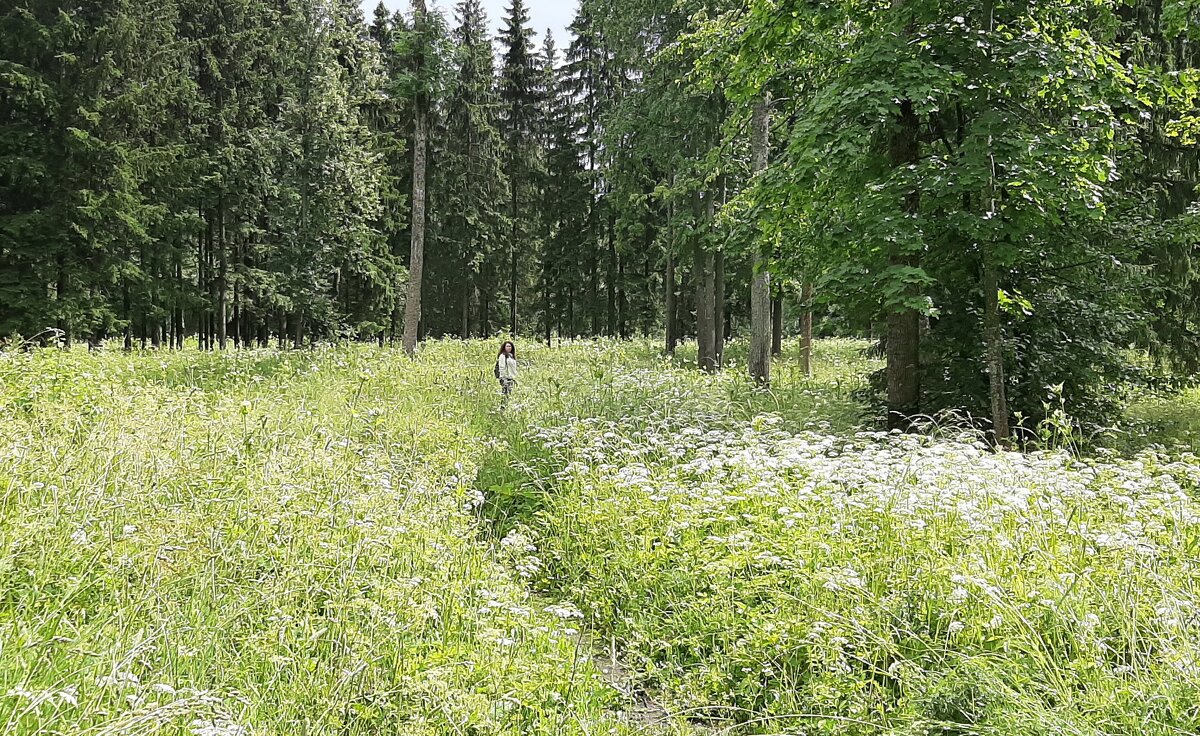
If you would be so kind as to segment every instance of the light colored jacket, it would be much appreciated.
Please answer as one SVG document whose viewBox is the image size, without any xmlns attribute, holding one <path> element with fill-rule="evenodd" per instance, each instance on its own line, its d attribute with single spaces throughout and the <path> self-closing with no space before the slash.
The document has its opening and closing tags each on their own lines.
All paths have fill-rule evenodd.
<svg viewBox="0 0 1200 736">
<path fill-rule="evenodd" d="M 497 358 L 497 366 L 499 370 L 499 379 L 516 381 L 518 368 L 517 360 L 513 357 L 502 354 Z"/>
</svg>

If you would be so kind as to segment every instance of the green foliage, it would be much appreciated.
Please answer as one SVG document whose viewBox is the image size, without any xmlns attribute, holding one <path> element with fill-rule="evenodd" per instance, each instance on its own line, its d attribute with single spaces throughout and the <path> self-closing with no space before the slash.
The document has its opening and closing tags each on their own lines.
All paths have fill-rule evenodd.
<svg viewBox="0 0 1200 736">
<path fill-rule="evenodd" d="M 761 219 L 766 240 L 785 243 L 775 269 L 794 278 L 817 271 L 820 298 L 866 327 L 894 313 L 919 313 L 929 318 L 921 339 L 921 408 L 932 414 L 949 408 L 988 417 L 990 388 L 982 336 L 985 272 L 997 273 L 1003 306 L 1000 337 L 1009 407 L 1017 414 L 1038 419 L 1046 387 L 1062 383 L 1076 417 L 1091 424 L 1112 420 L 1131 374 L 1123 350 L 1136 342 L 1178 366 L 1190 366 L 1198 353 L 1190 311 L 1194 293 L 1190 264 L 1197 237 L 1186 209 L 1195 199 L 1195 151 L 1185 132 L 1196 89 L 1193 53 L 1169 53 L 1194 8 L 1184 2 L 1156 14 L 1148 3 L 985 3 L 974 7 L 924 0 L 887 4 L 847 2 L 816 6 L 786 0 L 750 4 L 725 14 L 697 16 L 685 46 L 697 55 L 696 77 L 743 102 L 777 89 L 777 116 L 786 120 L 784 147 L 747 196 L 744 211 Z"/>
<path fill-rule="evenodd" d="M 453 60 L 454 70 L 445 105 L 444 135 L 437 146 L 434 205 L 438 213 L 438 245 L 433 257 L 430 285 L 444 296 L 431 305 L 427 319 L 440 330 L 468 337 L 481 328 L 472 325 L 472 306 L 477 288 L 492 289 L 494 285 L 484 281 L 484 276 L 508 243 L 510 195 L 505 163 L 506 150 L 498 127 L 501 110 L 497 89 L 494 58 L 486 16 L 478 0 L 465 0 L 457 5 L 456 24 L 452 36 L 455 46 Z"/>
</svg>

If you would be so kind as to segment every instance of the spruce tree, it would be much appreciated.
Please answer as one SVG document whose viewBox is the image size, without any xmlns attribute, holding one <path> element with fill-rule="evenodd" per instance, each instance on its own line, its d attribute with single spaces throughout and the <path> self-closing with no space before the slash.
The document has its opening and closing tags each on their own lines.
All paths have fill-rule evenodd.
<svg viewBox="0 0 1200 736">
<path fill-rule="evenodd" d="M 445 329 L 466 338 L 474 332 L 473 323 L 481 326 L 486 320 L 481 315 L 473 316 L 476 299 L 476 290 L 491 288 L 482 281 L 484 264 L 501 251 L 507 239 L 507 215 L 510 201 L 505 166 L 505 153 L 498 127 L 500 108 L 496 88 L 494 55 L 488 36 L 486 16 L 479 0 L 461 0 L 456 9 L 456 25 L 452 38 L 455 45 L 453 80 L 446 106 L 446 137 L 439 169 L 439 201 L 444 209 L 444 227 L 441 237 L 441 247 L 456 293 L 448 293 L 446 303 L 454 307 L 454 320 L 446 319 Z"/>
<path fill-rule="evenodd" d="M 575 302 L 586 276 L 580 269 L 584 254 L 593 250 L 588 224 L 592 211 L 592 197 L 587 173 L 583 168 L 582 147 L 577 135 L 579 113 L 568 82 L 567 71 L 560 68 L 552 39 L 548 33 L 543 53 L 543 144 L 547 152 L 541 203 L 543 230 L 540 270 L 540 287 L 543 305 L 543 333 L 548 343 L 553 333 L 576 335 Z"/>
<path fill-rule="evenodd" d="M 536 54 L 533 45 L 534 32 L 529 28 L 529 16 L 524 0 L 511 0 L 501 35 L 503 50 L 500 89 L 503 107 L 501 130 L 507 150 L 506 171 L 510 186 L 508 261 L 508 298 L 510 330 L 514 336 L 519 332 L 518 311 L 519 286 L 522 280 L 521 267 L 527 253 L 536 252 L 535 233 L 533 227 L 540 156 L 537 133 L 539 107 L 538 92 L 538 71 L 535 61 Z"/>
</svg>

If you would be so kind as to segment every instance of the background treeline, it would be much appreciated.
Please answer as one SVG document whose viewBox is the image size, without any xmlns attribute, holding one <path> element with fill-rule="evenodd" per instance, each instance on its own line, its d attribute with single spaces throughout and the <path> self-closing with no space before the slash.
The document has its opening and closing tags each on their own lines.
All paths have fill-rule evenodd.
<svg viewBox="0 0 1200 736">
<path fill-rule="evenodd" d="M 1200 3 L 1195 0 L 875 1 L 727 0 L 582 0 L 568 40 L 534 35 L 523 0 L 512 0 L 497 40 L 477 0 L 364 18 L 356 0 L 100 0 L 70 5 L 44 0 L 10 0 L 0 12 L 0 334 L 177 346 L 194 337 L 205 348 L 341 337 L 385 341 L 403 334 L 410 266 L 421 308 L 409 311 L 422 336 L 664 334 L 668 352 L 685 336 L 696 338 L 701 367 L 716 370 L 728 335 L 752 332 L 750 371 L 765 382 L 782 332 L 843 331 L 880 336 L 887 360 L 878 394 L 895 418 L 950 408 L 987 416 L 1003 440 L 1014 417 L 1042 417 L 1051 392 L 1081 418 L 1105 418 L 1129 387 L 1158 373 L 1191 374 L 1200 359 L 1198 237 Z M 414 190 L 426 214 L 413 227 Z"/>
</svg>

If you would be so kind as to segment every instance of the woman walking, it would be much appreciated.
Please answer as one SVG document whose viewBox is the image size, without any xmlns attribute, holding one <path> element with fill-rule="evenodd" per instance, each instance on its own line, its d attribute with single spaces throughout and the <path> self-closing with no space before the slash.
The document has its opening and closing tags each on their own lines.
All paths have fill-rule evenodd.
<svg viewBox="0 0 1200 736">
<path fill-rule="evenodd" d="M 500 383 L 503 399 L 502 405 L 506 407 L 517 378 L 518 365 L 515 353 L 515 345 L 511 342 L 505 342 L 500 349 L 494 372 Z"/>
</svg>

